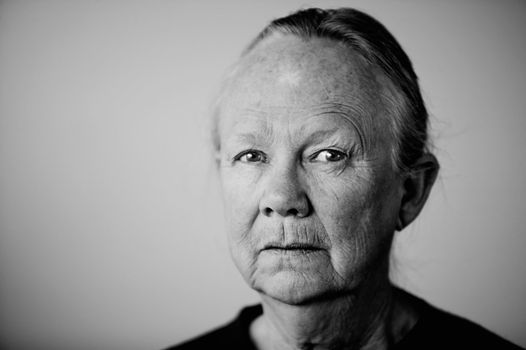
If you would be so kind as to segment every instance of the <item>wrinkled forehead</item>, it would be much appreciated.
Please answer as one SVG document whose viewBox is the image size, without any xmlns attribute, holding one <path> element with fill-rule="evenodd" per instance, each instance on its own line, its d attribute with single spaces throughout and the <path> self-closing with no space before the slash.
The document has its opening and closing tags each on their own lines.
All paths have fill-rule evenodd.
<svg viewBox="0 0 526 350">
<path fill-rule="evenodd" d="M 345 98 L 347 102 L 365 102 L 364 100 L 372 97 L 378 89 L 374 68 L 367 64 L 363 58 L 341 43 L 329 39 L 319 38 L 313 38 L 303 39 L 293 35 L 274 34 L 261 42 L 251 51 L 242 58 L 234 69 L 231 75 L 231 83 L 227 92 L 231 99 L 237 97 L 235 92 L 253 92 L 251 97 L 255 99 L 266 97 L 277 91 L 276 87 L 289 87 L 291 92 L 302 93 L 322 101 Z M 244 94 L 244 100 L 248 97 Z M 244 101 L 234 101 L 238 103 Z"/>
<path fill-rule="evenodd" d="M 292 35 L 274 34 L 261 42 L 251 51 L 243 57 L 232 71 L 225 86 L 219 105 L 220 130 L 225 130 L 240 120 L 234 116 L 245 115 L 249 112 L 261 112 L 286 111 L 280 114 L 284 117 L 289 113 L 306 113 L 310 110 L 318 110 L 323 107 L 339 109 L 353 119 L 353 123 L 363 130 L 358 131 L 370 139 L 377 134 L 375 129 L 376 121 L 384 109 L 382 102 L 382 87 L 378 78 L 378 70 L 371 66 L 359 55 L 343 44 L 329 39 L 319 38 L 309 38 L 305 39 Z"/>
</svg>

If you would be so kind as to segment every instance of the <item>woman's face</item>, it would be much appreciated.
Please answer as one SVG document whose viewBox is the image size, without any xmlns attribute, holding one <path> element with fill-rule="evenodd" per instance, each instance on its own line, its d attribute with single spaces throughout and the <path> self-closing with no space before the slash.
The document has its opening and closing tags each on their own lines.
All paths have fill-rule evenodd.
<svg viewBox="0 0 526 350">
<path fill-rule="evenodd" d="M 240 62 L 228 83 L 218 112 L 220 144 L 219 166 L 227 219 L 230 250 L 236 265 L 250 286 L 261 293 L 290 304 L 299 304 L 327 296 L 350 292 L 387 260 L 398 215 L 402 192 L 400 178 L 393 169 L 390 156 L 392 142 L 386 129 L 390 127 L 381 95 L 383 90 L 375 74 L 358 56 L 334 42 L 323 39 L 302 40 L 292 36 L 275 36 L 264 40 Z"/>
</svg>

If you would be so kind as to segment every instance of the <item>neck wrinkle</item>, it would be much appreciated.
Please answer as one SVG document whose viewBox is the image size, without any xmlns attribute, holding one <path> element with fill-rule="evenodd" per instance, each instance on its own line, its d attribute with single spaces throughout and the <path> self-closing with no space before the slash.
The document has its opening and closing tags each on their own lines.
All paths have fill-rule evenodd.
<svg viewBox="0 0 526 350">
<path fill-rule="evenodd" d="M 392 286 L 388 283 L 364 288 L 355 294 L 299 306 L 285 304 L 269 297 L 262 296 L 264 313 L 254 323 L 251 331 L 256 344 L 260 350 L 274 349 L 317 350 L 349 349 L 374 350 L 387 349 L 393 338 L 390 334 L 391 329 L 393 296 Z"/>
</svg>

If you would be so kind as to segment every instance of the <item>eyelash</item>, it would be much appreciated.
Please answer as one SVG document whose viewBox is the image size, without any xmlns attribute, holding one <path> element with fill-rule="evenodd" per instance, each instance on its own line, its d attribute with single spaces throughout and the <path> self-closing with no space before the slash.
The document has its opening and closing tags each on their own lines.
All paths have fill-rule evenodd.
<svg viewBox="0 0 526 350">
<path fill-rule="evenodd" d="M 312 155 L 309 159 L 312 162 L 324 162 L 322 161 L 317 161 L 316 159 L 321 153 L 326 152 L 330 153 L 335 154 L 340 157 L 339 159 L 332 161 L 328 160 L 327 162 L 330 163 L 334 163 L 346 160 L 349 156 L 347 153 L 341 150 L 335 149 L 323 149 L 319 151 L 318 151 Z"/>
<path fill-rule="evenodd" d="M 240 161 L 246 163 L 267 163 L 268 161 L 267 155 L 263 152 L 258 150 L 253 149 L 249 149 L 242 152 L 236 155 L 233 159 L 233 161 Z M 327 160 L 326 163 L 336 163 L 345 160 L 349 158 L 349 154 L 341 150 L 335 149 L 331 149 L 323 149 L 316 152 L 307 159 L 312 162 L 325 162 L 321 161 L 315 159 L 322 153 L 325 152 L 329 152 L 338 156 L 339 156 L 339 159 L 333 161 Z M 244 157 L 251 155 L 251 154 L 259 158 L 255 160 L 248 160 L 250 159 L 243 160 L 243 156 Z"/>
<path fill-rule="evenodd" d="M 247 163 L 257 163 L 259 162 L 266 163 L 268 159 L 265 153 L 261 151 L 252 149 L 250 149 L 242 152 L 236 155 L 233 159 L 235 161 L 239 161 Z M 242 160 L 242 158 L 251 154 L 255 154 L 255 155 L 260 157 L 262 159 L 254 161 L 246 160 Z"/>
</svg>

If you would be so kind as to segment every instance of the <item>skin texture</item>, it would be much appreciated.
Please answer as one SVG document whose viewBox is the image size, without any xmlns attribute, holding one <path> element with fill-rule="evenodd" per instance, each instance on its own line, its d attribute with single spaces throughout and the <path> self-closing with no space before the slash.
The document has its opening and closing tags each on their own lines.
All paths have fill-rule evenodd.
<svg viewBox="0 0 526 350">
<path fill-rule="evenodd" d="M 390 155 L 393 141 L 386 127 L 389 123 L 389 114 L 381 95 L 386 93 L 377 71 L 356 54 L 336 42 L 315 38 L 305 40 L 292 36 L 273 35 L 263 41 L 240 61 L 228 83 L 218 111 L 220 118 L 219 128 L 220 148 L 217 156 L 226 211 L 230 248 L 233 259 L 247 283 L 261 295 L 265 314 L 253 324 L 252 335 L 260 348 L 339 348 L 350 345 L 366 348 L 368 344 L 383 347 L 393 338 L 390 311 L 395 303 L 388 278 L 388 256 L 394 232 L 404 216 L 404 225 L 415 217 L 421 208 L 411 204 L 425 202 L 427 186 L 424 180 L 412 180 L 394 171 Z M 396 322 L 412 322 L 408 312 L 400 312 Z M 408 210 L 411 215 L 402 215 Z"/>
</svg>

